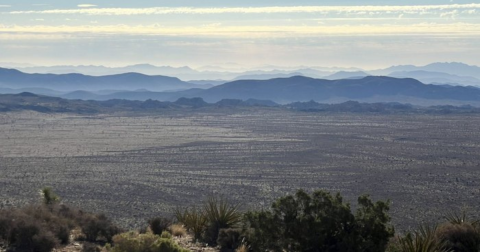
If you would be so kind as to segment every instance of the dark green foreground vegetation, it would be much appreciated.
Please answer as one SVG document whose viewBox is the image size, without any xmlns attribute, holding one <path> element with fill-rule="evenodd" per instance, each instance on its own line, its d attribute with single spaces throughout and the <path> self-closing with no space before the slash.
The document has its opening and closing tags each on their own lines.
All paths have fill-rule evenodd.
<svg viewBox="0 0 480 252">
<path fill-rule="evenodd" d="M 162 217 L 155 218 L 148 221 L 148 226 L 142 230 L 125 232 L 105 216 L 88 213 L 59 204 L 59 198 L 49 187 L 41 190 L 43 203 L 36 205 L 19 208 L 0 210 L 0 245 L 11 251 L 47 252 L 66 245 L 74 240 L 83 242 L 83 251 L 142 252 L 178 252 L 189 251 L 174 242 L 172 236 L 183 236 L 188 232 L 194 240 L 218 247 L 222 251 L 259 251 L 352 252 L 356 251 L 373 252 L 424 252 L 453 251 L 457 252 L 480 251 L 480 226 L 478 221 L 469 221 L 465 214 L 459 215 L 452 214 L 446 217 L 446 222 L 436 226 L 421 226 L 418 230 L 396 235 L 388 214 L 389 202 L 378 201 L 374 202 L 367 196 L 359 196 L 356 210 L 352 210 L 349 204 L 344 202 L 339 193 L 334 195 L 325 191 L 316 191 L 310 194 L 300 189 L 295 195 L 283 197 L 274 202 L 270 209 L 241 213 L 236 205 L 229 203 L 225 199 L 209 198 L 203 205 L 184 209 L 177 209 L 174 220 Z"/>
</svg>

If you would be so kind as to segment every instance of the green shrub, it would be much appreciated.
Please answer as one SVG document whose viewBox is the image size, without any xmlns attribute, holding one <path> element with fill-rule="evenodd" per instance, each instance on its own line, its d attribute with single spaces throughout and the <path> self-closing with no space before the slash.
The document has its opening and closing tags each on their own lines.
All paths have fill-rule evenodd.
<svg viewBox="0 0 480 252">
<path fill-rule="evenodd" d="M 0 212 L 0 240 L 4 240 L 4 242 L 7 246 L 24 250 L 39 251 L 50 251 L 60 243 L 65 244 L 69 242 L 69 237 L 71 229 L 67 220 L 56 215 L 49 206 L 40 205 L 38 206 L 30 206 L 19 209 L 14 209 L 4 210 Z"/>
<path fill-rule="evenodd" d="M 87 241 L 94 242 L 101 238 L 105 238 L 106 242 L 111 243 L 113 236 L 121 232 L 121 229 L 111 222 L 105 215 L 102 214 L 98 215 L 94 215 L 86 216 L 81 220 L 80 224 L 82 231 L 85 235 Z"/>
<path fill-rule="evenodd" d="M 164 231 L 160 236 L 162 238 L 172 239 L 172 233 L 171 235 L 168 231 Z"/>
<path fill-rule="evenodd" d="M 248 243 L 253 251 L 264 251 L 268 250 L 277 251 L 285 250 L 290 251 L 356 251 L 375 252 L 385 251 L 388 242 L 394 233 L 393 228 L 388 224 L 390 220 L 388 213 L 388 202 L 378 202 L 374 203 L 366 196 L 359 197 L 357 211 L 355 215 L 351 211 L 349 204 L 345 204 L 340 194 L 333 195 L 324 191 L 315 191 L 311 195 L 300 189 L 294 196 L 283 197 L 273 203 L 271 211 L 248 212 L 245 216 L 243 231 Z"/>
<path fill-rule="evenodd" d="M 160 236 L 149 233 L 145 234 L 141 234 L 134 232 L 130 232 L 117 235 L 113 237 L 114 246 L 109 250 L 112 252 L 188 252 L 188 250 L 182 248 L 178 245 L 170 238 L 161 238 Z"/>
<path fill-rule="evenodd" d="M 155 244 L 155 247 L 159 249 L 155 250 L 158 252 L 191 252 L 187 249 L 182 248 L 177 244 L 173 241 L 174 240 L 164 238 L 160 238 Z"/>
<path fill-rule="evenodd" d="M 72 228 L 72 225 L 69 225 L 69 221 L 65 218 L 61 216 L 60 217 L 53 206 L 45 206 L 39 205 L 37 206 L 30 206 L 23 208 L 23 212 L 34 219 L 43 222 L 46 229 L 50 231 L 60 242 L 62 244 L 68 244 L 70 236 L 70 232 Z"/>
<path fill-rule="evenodd" d="M 402 252 L 402 245 L 401 247 L 400 241 L 401 237 L 397 236 L 393 238 L 389 240 L 389 242 L 386 249 L 386 252 Z"/>
<path fill-rule="evenodd" d="M 48 232 L 43 232 L 33 236 L 32 240 L 33 242 L 32 247 L 32 251 L 37 252 L 49 252 L 53 250 L 58 244 L 58 240 L 56 238 L 52 233 Z"/>
<path fill-rule="evenodd" d="M 59 242 L 52 233 L 42 226 L 42 223 L 34 219 L 29 216 L 24 215 L 22 219 L 17 222 L 13 232 L 14 232 L 14 239 L 12 243 L 21 250 L 28 250 L 36 252 L 50 252 L 57 246 Z"/>
<path fill-rule="evenodd" d="M 151 230 L 154 234 L 158 235 L 162 234 L 162 232 L 167 230 L 168 228 L 172 223 L 172 221 L 166 218 L 161 217 L 157 217 L 157 218 L 150 219 L 148 222 Z"/>
<path fill-rule="evenodd" d="M 144 234 L 140 234 L 133 232 L 127 232 L 129 233 L 124 233 L 114 236 L 112 240 L 114 245 L 111 251 L 114 252 L 154 252 L 154 243 L 158 240 L 158 236 L 150 233 Z"/>
</svg>

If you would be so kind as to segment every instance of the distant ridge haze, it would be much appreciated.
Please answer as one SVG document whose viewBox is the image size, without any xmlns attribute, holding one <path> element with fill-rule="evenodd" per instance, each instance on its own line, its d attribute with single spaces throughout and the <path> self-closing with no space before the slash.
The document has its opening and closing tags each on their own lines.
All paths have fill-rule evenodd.
<svg viewBox="0 0 480 252">
<path fill-rule="evenodd" d="M 436 78 L 424 78 L 420 80 L 426 83 L 470 85 L 480 86 L 477 82 L 480 78 L 480 69 L 479 67 L 456 62 L 449 62 L 442 63 L 438 62 L 422 66 L 406 65 L 394 66 L 383 69 L 372 70 L 368 70 L 356 68 L 344 68 L 309 66 L 286 67 L 278 66 L 263 66 L 248 70 L 235 69 L 227 67 L 223 68 L 214 66 L 201 67 L 197 69 L 186 66 L 181 67 L 161 66 L 156 66 L 149 64 L 140 64 L 122 67 L 88 66 L 53 66 L 49 67 L 33 66 L 22 64 L 4 63 L 3 65 L 15 65 L 24 66 L 17 69 L 27 73 L 52 73 L 57 74 L 80 73 L 85 75 L 98 76 L 124 74 L 122 73 L 133 72 L 149 75 L 156 75 L 176 77 L 184 81 L 192 81 L 192 83 L 207 83 L 215 85 L 235 80 L 244 79 L 265 79 L 291 77 L 297 75 L 315 78 L 334 79 L 356 78 L 370 75 L 379 76 L 398 76 L 399 71 L 403 73 L 402 77 L 418 78 L 419 71 L 452 75 L 453 76 L 432 76 Z"/>
<path fill-rule="evenodd" d="M 138 73 L 126 73 L 114 75 L 98 76 L 92 76 L 75 73 L 65 74 L 32 74 L 24 73 L 14 69 L 10 69 L 0 68 L 0 87 L 16 89 L 29 88 L 39 88 L 52 89 L 58 91 L 75 91 L 79 90 L 92 91 L 97 91 L 109 89 L 120 90 L 127 90 L 132 91 L 140 89 L 146 89 L 152 91 L 178 90 L 187 89 L 198 87 L 209 87 L 204 85 L 198 85 L 182 81 L 175 77 L 159 76 L 151 76 Z"/>
<path fill-rule="evenodd" d="M 289 78 L 283 78 L 267 80 L 243 80 L 231 82 L 205 90 L 200 90 L 196 95 L 203 98 L 207 101 L 212 102 L 225 98 L 234 99 L 245 99 L 249 98 L 260 99 L 267 99 L 279 103 L 288 103 L 298 101 L 328 101 L 337 98 L 361 101 L 374 97 L 382 97 L 385 99 L 399 97 L 412 97 L 430 100 L 449 100 L 480 101 L 480 89 L 475 88 L 431 85 L 426 85 L 414 79 L 408 78 L 403 79 L 381 76 L 369 76 L 359 79 L 326 80 L 322 79 L 316 79 L 300 76 L 296 76 Z"/>
<path fill-rule="evenodd" d="M 31 92 L 48 95 L 58 96 L 71 99 L 82 99 L 105 100 L 112 99 L 173 101 L 183 97 L 189 98 L 200 97 L 209 102 L 216 102 L 223 99 L 258 100 L 269 100 L 281 104 L 296 102 L 314 101 L 328 103 L 337 103 L 351 100 L 365 102 L 396 102 L 431 105 L 446 104 L 480 104 L 480 89 L 472 87 L 465 87 L 454 82 L 462 82 L 475 85 L 477 78 L 470 76 L 463 76 L 446 73 L 421 70 L 392 72 L 389 76 L 372 76 L 370 72 L 358 71 L 348 72 L 344 71 L 326 76 L 335 80 L 302 76 L 298 73 L 293 76 L 285 75 L 280 71 L 251 71 L 252 76 L 244 75 L 242 79 L 233 81 L 213 80 L 215 81 L 201 80 L 191 83 L 182 81 L 178 78 L 158 75 L 152 76 L 133 72 L 114 75 L 100 76 L 91 76 L 77 73 L 69 74 L 29 74 L 13 69 L 0 68 L 0 92 L 8 93 Z M 446 63 L 448 67 L 452 64 L 454 71 L 466 73 L 479 68 L 458 63 Z M 389 70 L 402 70 L 419 68 L 412 66 L 390 67 Z M 444 63 L 430 64 L 428 68 L 444 68 Z M 440 85 L 428 85 L 430 81 L 435 82 Z M 417 79 L 409 78 L 414 75 Z M 264 77 L 258 79 L 254 77 Z"/>
</svg>

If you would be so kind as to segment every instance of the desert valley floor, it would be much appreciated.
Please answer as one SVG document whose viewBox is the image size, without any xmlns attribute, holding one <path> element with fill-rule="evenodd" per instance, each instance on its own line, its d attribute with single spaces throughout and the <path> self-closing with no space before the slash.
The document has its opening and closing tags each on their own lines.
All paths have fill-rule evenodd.
<svg viewBox="0 0 480 252">
<path fill-rule="evenodd" d="M 38 190 L 45 186 L 52 186 L 66 203 L 91 211 L 105 213 L 125 227 L 142 226 L 148 218 L 160 215 L 170 216 L 176 207 L 197 205 L 210 195 L 222 195 L 246 209 L 268 207 L 274 198 L 295 192 L 298 188 L 327 190 L 341 193 L 353 206 L 359 194 L 369 194 L 376 200 L 392 200 L 390 214 L 397 229 L 407 229 L 420 223 L 436 221 L 449 211 L 464 209 L 480 209 L 480 115 L 435 115 L 405 114 L 395 115 L 292 112 L 284 109 L 208 109 L 166 110 L 162 113 L 146 115 L 99 115 L 45 114 L 33 112 L 0 113 L 0 207 L 18 206 L 39 200 Z"/>
</svg>

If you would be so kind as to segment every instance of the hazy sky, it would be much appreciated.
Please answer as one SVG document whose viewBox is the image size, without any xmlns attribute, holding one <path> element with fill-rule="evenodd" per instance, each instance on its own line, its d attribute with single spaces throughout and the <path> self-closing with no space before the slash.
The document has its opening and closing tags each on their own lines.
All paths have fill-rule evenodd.
<svg viewBox="0 0 480 252">
<path fill-rule="evenodd" d="M 353 1 L 295 1 L 277 0 L 273 1 L 251 0 L 236 1 L 214 0 L 138 1 L 114 0 L 95 1 L 61 0 L 0 0 L 0 62 L 14 62 L 40 65 L 79 64 L 99 64 L 115 66 L 140 63 L 149 63 L 157 65 L 192 66 L 235 64 L 250 67 L 265 65 L 298 66 L 349 66 L 371 68 L 402 64 L 420 65 L 435 62 L 457 61 L 480 66 L 480 2 L 455 0 L 420 0 L 389 1 L 385 0 Z"/>
</svg>

